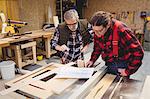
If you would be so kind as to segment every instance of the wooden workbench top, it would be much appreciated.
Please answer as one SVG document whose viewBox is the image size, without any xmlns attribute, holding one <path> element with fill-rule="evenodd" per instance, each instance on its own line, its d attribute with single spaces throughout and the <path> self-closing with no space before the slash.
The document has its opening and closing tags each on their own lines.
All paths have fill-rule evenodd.
<svg viewBox="0 0 150 99">
<path fill-rule="evenodd" d="M 28 31 L 32 33 L 30 34 L 26 34 L 18 36 L 9 37 L 5 38 L 1 38 L 0 41 L 0 47 L 10 46 L 8 45 L 11 43 L 20 42 L 21 41 L 33 39 L 42 37 L 46 38 L 50 38 L 53 34 L 55 30 L 53 28 L 52 30 L 46 31 L 40 30 L 30 31 Z"/>
</svg>

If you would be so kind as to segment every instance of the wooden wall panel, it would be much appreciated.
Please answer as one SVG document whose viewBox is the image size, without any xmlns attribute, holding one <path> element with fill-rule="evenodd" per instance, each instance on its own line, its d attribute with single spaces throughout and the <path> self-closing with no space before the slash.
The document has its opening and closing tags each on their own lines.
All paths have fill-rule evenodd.
<svg viewBox="0 0 150 99">
<path fill-rule="evenodd" d="M 0 11 L 4 12 L 4 13 L 6 17 L 6 19 L 20 20 L 19 19 L 19 11 L 18 0 L 0 0 Z M 0 21 L 0 29 L 1 31 L 1 26 L 2 24 L 0 19 Z"/>
<path fill-rule="evenodd" d="M 48 8 L 50 5 L 51 13 L 52 16 L 55 15 L 56 14 L 55 7 L 56 3 L 55 5 L 55 0 L 44 0 L 44 3 L 43 0 L 38 0 L 38 13 L 39 17 L 38 15 L 39 23 L 40 28 L 42 28 L 42 26 L 44 23 L 50 21 L 48 22 L 53 23 L 52 17 L 50 17 L 52 18 L 48 19 Z"/>
<path fill-rule="evenodd" d="M 143 11 L 149 11 L 150 13 L 150 0 L 88 0 L 88 7 L 85 8 L 85 12 L 84 14 L 85 18 L 90 19 L 91 17 L 94 13 L 95 12 L 101 10 L 110 12 L 114 12 L 118 13 L 124 11 L 135 11 L 135 23 L 137 26 L 138 27 L 143 27 L 143 24 L 144 20 L 140 18 L 140 12 Z"/>
<path fill-rule="evenodd" d="M 6 8 L 6 0 L 0 0 L 0 11 L 1 11 L 6 15 L 7 14 L 6 11 L 7 13 Z M 0 46 L 0 61 L 2 58 L 2 50 Z M 1 34 L 2 25 L 1 18 L 0 21 L 0 32 Z"/>
<path fill-rule="evenodd" d="M 48 6 L 50 5 L 52 13 L 52 15 L 55 15 L 56 11 L 55 10 L 55 0 L 19 0 L 20 12 L 20 18 L 23 22 L 24 21 L 28 22 L 28 25 L 22 28 L 21 31 L 21 32 L 33 30 L 41 29 L 43 24 L 46 22 L 47 22 L 47 14 Z"/>
<path fill-rule="evenodd" d="M 6 8 L 6 1 L 4 0 L 0 0 L 0 13 L 2 11 L 6 16 L 6 11 L 7 13 Z M 1 19 L 0 20 L 0 33 L 1 31 L 2 24 Z"/>
<path fill-rule="evenodd" d="M 28 25 L 24 27 L 21 28 L 21 30 L 26 31 L 30 30 L 34 30 L 38 28 L 39 28 L 38 23 L 39 23 L 38 16 L 38 6 L 37 5 L 38 1 L 36 0 L 19 0 L 20 18 L 22 21 L 28 22 Z"/>
<path fill-rule="evenodd" d="M 17 20 L 19 20 L 19 11 L 18 0 L 6 0 L 6 4 L 7 16 L 8 19 Z"/>
<path fill-rule="evenodd" d="M 128 11 L 137 11 L 146 10 L 150 10 L 150 5 L 149 7 L 150 1 L 148 0 L 122 0 L 124 1 L 120 0 L 88 0 L 88 6 L 89 7 L 85 8 L 85 16 L 88 18 L 90 18 L 93 13 L 100 10 L 108 11 L 113 12 Z M 92 13 L 89 13 L 90 12 Z"/>
<path fill-rule="evenodd" d="M 19 11 L 18 0 L 0 0 L 0 11 L 1 11 L 5 14 L 6 18 L 6 21 L 8 19 L 19 20 Z M 2 25 L 1 18 L 0 21 L 0 32 L 1 34 Z M 1 48 L 0 49 L 0 58 L 2 54 Z"/>
</svg>

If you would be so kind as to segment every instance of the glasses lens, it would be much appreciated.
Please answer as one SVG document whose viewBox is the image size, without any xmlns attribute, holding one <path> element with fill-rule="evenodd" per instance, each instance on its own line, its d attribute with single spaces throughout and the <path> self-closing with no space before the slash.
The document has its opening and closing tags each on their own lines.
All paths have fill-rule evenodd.
<svg viewBox="0 0 150 99">
<path fill-rule="evenodd" d="M 77 23 L 78 22 L 71 24 L 65 24 L 68 26 L 75 26 Z"/>
</svg>

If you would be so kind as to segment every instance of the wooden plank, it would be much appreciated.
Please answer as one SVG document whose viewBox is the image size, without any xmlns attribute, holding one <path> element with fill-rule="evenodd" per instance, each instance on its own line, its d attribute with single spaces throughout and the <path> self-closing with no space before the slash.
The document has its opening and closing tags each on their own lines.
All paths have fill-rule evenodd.
<svg viewBox="0 0 150 99">
<path fill-rule="evenodd" d="M 34 76 L 39 74 L 43 72 L 44 70 L 48 68 L 50 69 L 57 68 L 53 65 L 56 63 L 50 63 L 46 65 L 31 72 L 21 76 L 6 83 L 5 85 L 10 86 L 11 86 L 20 81 L 22 81 L 27 78 L 30 77 L 30 78 L 34 77 Z"/>
<path fill-rule="evenodd" d="M 30 97 L 34 97 L 34 99 L 38 99 L 36 98 L 41 99 L 46 99 L 52 95 L 54 94 L 51 90 L 47 90 L 43 89 L 43 90 L 35 87 L 33 86 L 27 85 L 29 86 L 25 86 L 21 88 L 21 92 L 24 92 L 22 93 Z"/>
<path fill-rule="evenodd" d="M 18 45 L 14 46 L 15 50 L 14 48 L 15 56 L 15 61 L 18 67 L 21 68 L 22 68 L 22 59 L 20 46 L 16 46 Z"/>
<path fill-rule="evenodd" d="M 99 83 L 93 88 L 86 98 L 87 99 L 101 99 L 104 94 L 108 88 L 114 80 L 116 77 L 115 75 L 107 74 L 102 78 L 104 79 L 101 79 Z"/>
<path fill-rule="evenodd" d="M 30 42 L 25 44 L 21 44 L 21 49 L 28 48 L 29 47 L 36 46 L 36 42 L 34 41 L 32 42 Z"/>
<path fill-rule="evenodd" d="M 36 53 L 36 46 L 32 46 L 33 58 L 34 64 L 38 63 L 37 62 Z"/>
<path fill-rule="evenodd" d="M 2 49 L 2 53 L 3 57 L 2 57 L 5 61 L 7 58 L 7 47 L 5 48 L 4 46 Z"/>
<path fill-rule="evenodd" d="M 21 68 L 27 65 L 34 63 L 34 60 L 25 60 L 25 62 L 21 62 L 21 65 L 19 65 L 19 68 Z"/>
<path fill-rule="evenodd" d="M 0 95 L 5 95 L 9 93 L 17 90 L 22 87 L 31 83 L 35 81 L 35 80 L 30 79 L 28 80 L 27 80 L 23 82 L 18 82 L 18 83 L 13 85 L 11 88 L 5 89 L 4 90 L 0 92 Z"/>
<path fill-rule="evenodd" d="M 8 94 L 3 96 L 0 96 L 0 99 L 27 99 L 25 96 L 18 94 L 14 92 L 12 92 Z"/>
<path fill-rule="evenodd" d="M 6 47 L 10 45 L 9 42 L 5 41 L 1 41 L 0 39 L 0 47 Z"/>
<path fill-rule="evenodd" d="M 14 40 L 13 38 L 3 38 L 1 39 L 0 40 L 1 44 L 6 43 L 8 43 Z"/>
<path fill-rule="evenodd" d="M 116 85 L 114 89 L 112 91 L 109 97 L 109 99 L 113 99 L 112 98 L 116 90 L 123 79 L 123 77 L 120 77 L 119 81 Z"/>
<path fill-rule="evenodd" d="M 94 85 L 102 78 L 105 73 L 106 73 L 107 69 L 106 67 L 102 67 L 101 70 L 99 70 L 88 80 L 77 90 L 68 98 L 71 99 L 77 99 L 84 98 L 86 94 L 90 91 L 91 87 L 92 89 Z"/>
<path fill-rule="evenodd" d="M 33 74 L 35 73 L 32 72 L 30 73 L 25 76 L 22 77 L 24 78 L 20 77 L 21 79 L 22 80 L 18 79 L 17 80 L 19 81 L 16 81 L 12 80 L 14 81 L 11 85 L 12 87 L 4 90 L 0 92 L 1 95 L 4 95 L 16 90 L 19 89 L 19 88 L 29 84 L 37 80 L 38 79 L 34 80 L 36 79 L 30 79 L 33 77 L 29 78 L 26 78 L 32 75 Z M 39 79 L 41 79 L 40 77 Z M 40 68 L 40 70 L 41 70 L 41 69 Z M 38 71 L 39 71 L 39 70 L 38 69 Z M 36 71 L 35 70 L 35 72 L 36 72 Z M 52 71 L 52 73 L 53 73 L 53 72 Z M 15 84 L 15 82 L 16 82 L 16 83 Z"/>
<path fill-rule="evenodd" d="M 53 92 L 57 94 L 60 94 L 66 89 L 77 81 L 79 80 L 77 79 L 64 79 L 64 81 L 60 83 L 60 80 L 58 83 L 54 83 L 52 89 Z"/>
<path fill-rule="evenodd" d="M 25 36 L 16 36 L 12 37 L 8 37 L 10 38 L 9 44 L 10 42 L 10 44 L 23 41 L 28 40 L 32 40 L 34 38 L 30 38 Z"/>
<path fill-rule="evenodd" d="M 50 58 L 51 52 L 50 42 L 50 38 L 44 39 L 45 41 L 45 46 L 46 54 L 46 58 Z"/>
<path fill-rule="evenodd" d="M 0 95 L 5 95 L 9 93 L 17 90 L 20 89 L 20 88 L 30 84 L 32 84 L 36 81 L 41 79 L 45 77 L 47 77 L 47 75 L 43 74 L 39 75 L 42 77 L 29 78 L 25 79 L 22 81 L 18 82 L 14 84 L 13 85 L 13 86 L 0 92 Z M 46 72 L 48 73 L 46 74 L 50 75 L 54 73 L 53 71 Z M 44 76 L 41 76 L 42 75 Z"/>
<path fill-rule="evenodd" d="M 140 98 L 141 99 L 150 99 L 150 93 L 149 95 L 150 89 L 150 75 L 149 75 L 145 77 L 147 78 L 146 79 L 141 93 Z"/>
<path fill-rule="evenodd" d="M 47 85 L 48 83 L 49 85 L 49 86 L 54 93 L 59 94 L 60 94 L 66 89 L 77 81 L 79 79 L 55 79 L 48 81 Z M 74 64 L 74 62 L 70 62 L 72 63 L 69 63 L 63 66 L 69 66 L 73 64 Z M 41 78 L 43 78 L 39 76 L 47 76 L 50 74 L 46 73 L 43 75 L 38 76 Z M 58 65 L 58 67 L 62 66 L 60 64 L 56 64 L 54 65 Z"/>
<path fill-rule="evenodd" d="M 12 80 L 14 81 L 10 83 L 9 84 L 11 88 L 10 88 L 6 90 L 2 90 L 4 91 L 0 92 L 1 95 L 4 95 L 12 91 L 19 90 L 19 92 L 24 93 L 22 94 L 27 94 L 29 96 L 36 97 L 44 99 L 51 96 L 51 95 L 55 94 L 59 94 L 61 93 L 67 88 L 77 81 L 79 79 L 57 79 L 53 78 L 45 82 L 40 80 L 41 79 L 46 77 L 49 76 L 49 75 L 54 73 L 55 69 L 54 69 L 50 71 L 40 75 L 34 78 L 33 77 L 39 74 L 38 72 L 49 70 L 49 68 L 44 67 L 46 68 L 41 68 L 40 70 L 35 73 L 36 72 L 32 72 L 33 74 L 30 73 L 30 75 L 25 76 L 22 78 L 16 80 Z M 61 64 L 56 64 L 57 67 L 64 66 L 66 66 Z M 53 64 L 54 66 L 56 65 L 54 64 Z M 40 93 L 39 91 L 40 89 Z"/>
</svg>

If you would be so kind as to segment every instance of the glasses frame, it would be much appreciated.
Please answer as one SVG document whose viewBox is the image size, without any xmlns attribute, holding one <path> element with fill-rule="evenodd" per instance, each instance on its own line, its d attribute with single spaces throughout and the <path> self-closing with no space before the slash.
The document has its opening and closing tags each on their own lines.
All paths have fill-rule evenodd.
<svg viewBox="0 0 150 99">
<path fill-rule="evenodd" d="M 76 22 L 72 24 L 68 24 L 66 23 L 67 26 L 74 26 L 79 22 Z"/>
</svg>

